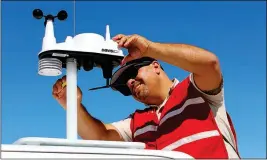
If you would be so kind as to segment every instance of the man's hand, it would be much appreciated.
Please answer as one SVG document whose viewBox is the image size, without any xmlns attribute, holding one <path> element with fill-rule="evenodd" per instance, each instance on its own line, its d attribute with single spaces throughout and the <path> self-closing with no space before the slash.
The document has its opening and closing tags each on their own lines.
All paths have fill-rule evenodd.
<svg viewBox="0 0 267 160">
<path fill-rule="evenodd" d="M 122 60 L 121 65 L 122 65 L 127 62 L 132 60 L 140 58 L 145 56 L 151 42 L 152 41 L 150 41 L 143 37 L 138 35 L 132 35 L 128 36 L 121 34 L 114 36 L 113 39 L 113 40 L 117 42 L 119 47 L 122 47 L 128 49 L 128 53 L 130 53 Z"/>
<path fill-rule="evenodd" d="M 103 123 L 99 120 L 93 117 L 87 112 L 86 108 L 82 105 L 81 100 L 82 102 L 82 93 L 79 87 L 77 87 L 77 103 L 78 123 L 78 132 L 81 138 L 91 140 L 103 140 L 120 141 L 124 141 L 122 137 L 120 137 L 120 134 L 116 131 L 115 127 L 110 124 L 105 124 Z M 52 92 L 53 96 L 64 109 L 67 109 L 66 102 L 66 84 L 65 86 L 66 80 L 66 76 L 61 77 L 63 78 L 57 80 L 55 84 L 53 86 L 53 90 Z"/>
<path fill-rule="evenodd" d="M 66 104 L 66 85 L 62 85 L 66 83 L 66 76 L 61 77 L 63 78 L 57 80 L 55 84 L 53 85 L 53 89 L 52 94 L 53 96 L 64 109 L 66 109 L 67 105 Z M 79 87 L 77 87 L 77 102 L 78 104 L 81 103 L 82 97 L 82 93 Z"/>
<path fill-rule="evenodd" d="M 208 91 L 216 89 L 221 86 L 222 81 L 222 77 L 218 58 L 212 53 L 208 51 L 198 47 L 184 44 L 176 44 L 158 43 L 150 41 L 143 37 L 136 35 L 127 36 L 120 34 L 113 38 L 119 45 L 121 47 L 128 49 L 129 54 L 122 60 L 122 64 L 123 64 L 131 60 L 137 59 L 143 57 L 151 57 L 162 61 L 178 67 L 187 71 L 193 73 L 195 82 L 199 89 L 203 91 Z"/>
</svg>

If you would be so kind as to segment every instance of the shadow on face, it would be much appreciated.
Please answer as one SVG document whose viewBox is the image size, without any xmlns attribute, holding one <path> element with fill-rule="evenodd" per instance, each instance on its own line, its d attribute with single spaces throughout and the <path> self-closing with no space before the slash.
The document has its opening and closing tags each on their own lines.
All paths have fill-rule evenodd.
<svg viewBox="0 0 267 160">
<path fill-rule="evenodd" d="M 153 101 L 153 98 L 158 96 L 157 95 L 158 88 L 159 86 L 160 78 L 162 70 L 158 62 L 156 60 L 149 65 L 139 68 L 137 74 L 135 78 L 132 78 L 127 81 L 127 85 L 129 88 L 131 92 L 134 99 L 138 101 L 143 103 L 148 104 Z"/>
</svg>

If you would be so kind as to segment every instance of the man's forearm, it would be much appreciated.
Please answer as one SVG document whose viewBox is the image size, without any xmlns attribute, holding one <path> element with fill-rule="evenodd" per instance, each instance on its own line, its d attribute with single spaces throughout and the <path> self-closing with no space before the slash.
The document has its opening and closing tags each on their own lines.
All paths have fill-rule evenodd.
<svg viewBox="0 0 267 160">
<path fill-rule="evenodd" d="M 216 56 L 210 52 L 200 48 L 189 45 L 183 44 L 168 44 L 158 43 L 152 42 L 149 46 L 148 51 L 147 51 L 145 56 L 153 57 L 154 58 L 176 66 L 189 72 L 199 75 L 204 75 L 210 71 L 214 70 L 219 64 L 218 65 L 218 60 Z"/>
<path fill-rule="evenodd" d="M 107 136 L 107 132 L 108 132 L 104 124 L 100 121 L 91 116 L 86 110 L 84 106 L 81 104 L 80 104 L 76 107 L 78 107 L 78 132 L 81 137 L 81 138 L 91 140 L 105 140 Z"/>
</svg>

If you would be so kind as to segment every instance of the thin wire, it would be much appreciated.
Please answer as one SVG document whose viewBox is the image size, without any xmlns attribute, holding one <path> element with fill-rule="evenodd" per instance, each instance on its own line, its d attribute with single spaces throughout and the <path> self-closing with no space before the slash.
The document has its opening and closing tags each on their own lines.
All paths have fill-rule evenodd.
<svg viewBox="0 0 267 160">
<path fill-rule="evenodd" d="M 75 16 L 76 9 L 75 11 L 76 7 L 75 4 L 76 6 L 75 0 L 74 0 L 74 4 L 73 7 L 74 5 L 73 11 L 74 19 L 73 17 L 74 21 L 74 25 L 73 29 L 74 27 L 73 35 L 74 33 L 73 37 L 74 37 L 76 33 L 75 34 L 76 28 L 75 29 L 76 22 L 75 24 L 76 14 Z"/>
</svg>

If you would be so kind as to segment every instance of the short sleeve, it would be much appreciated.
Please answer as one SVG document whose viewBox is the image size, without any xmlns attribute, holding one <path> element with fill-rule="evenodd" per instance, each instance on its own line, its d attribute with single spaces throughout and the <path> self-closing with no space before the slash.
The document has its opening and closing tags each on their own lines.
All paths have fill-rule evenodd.
<svg viewBox="0 0 267 160">
<path fill-rule="evenodd" d="M 213 106 L 218 107 L 224 105 L 222 104 L 224 101 L 224 88 L 222 88 L 220 92 L 218 94 L 214 95 L 210 95 L 205 93 L 198 88 L 194 81 L 194 78 L 192 73 L 191 72 L 189 79 L 190 77 L 190 81 L 199 92 L 206 98 L 210 105 L 211 104 Z"/>
<path fill-rule="evenodd" d="M 124 141 L 128 142 L 132 142 L 132 137 L 131 124 L 132 117 L 130 115 L 129 117 L 123 120 L 111 123 L 111 125 L 113 125 L 119 133 L 120 135 L 124 140 Z"/>
<path fill-rule="evenodd" d="M 214 95 L 210 95 L 205 93 L 199 89 L 196 85 L 194 81 L 193 74 L 190 74 L 190 81 L 199 92 L 205 97 L 209 104 L 215 117 L 216 122 L 221 132 L 230 143 L 233 146 L 235 146 L 235 139 L 233 134 L 227 117 L 224 96 L 224 90 L 223 86 L 221 90 L 218 94 Z M 237 153 L 233 149 L 228 143 L 229 142 L 224 141 L 226 145 L 226 150 L 227 148 L 228 154 L 232 157 L 238 157 Z"/>
</svg>

